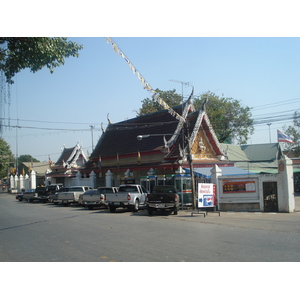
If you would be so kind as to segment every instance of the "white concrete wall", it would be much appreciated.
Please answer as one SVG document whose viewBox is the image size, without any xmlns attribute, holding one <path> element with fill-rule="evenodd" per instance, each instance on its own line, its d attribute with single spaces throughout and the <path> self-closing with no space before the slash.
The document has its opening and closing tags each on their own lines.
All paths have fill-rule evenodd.
<svg viewBox="0 0 300 300">
<path fill-rule="evenodd" d="M 284 156 L 282 160 L 279 163 L 278 173 L 274 174 L 261 174 L 253 175 L 231 176 L 222 176 L 219 169 L 212 169 L 212 183 L 215 183 L 217 187 L 217 203 L 218 209 L 223 210 L 226 206 L 226 210 L 235 210 L 264 211 L 263 186 L 263 182 L 276 182 L 277 184 L 278 212 L 294 212 L 295 208 L 294 188 L 293 181 L 293 170 L 292 161 L 288 158 Z M 255 192 L 250 192 L 228 193 L 223 193 L 223 184 L 225 180 L 255 181 Z"/>
</svg>

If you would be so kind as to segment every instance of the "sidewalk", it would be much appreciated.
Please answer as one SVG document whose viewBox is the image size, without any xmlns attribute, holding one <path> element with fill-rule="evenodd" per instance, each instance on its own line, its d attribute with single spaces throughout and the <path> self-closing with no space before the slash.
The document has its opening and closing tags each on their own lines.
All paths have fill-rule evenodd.
<svg viewBox="0 0 300 300">
<path fill-rule="evenodd" d="M 175 218 L 178 217 L 178 220 L 192 222 L 213 224 L 223 226 L 229 226 L 245 228 L 254 228 L 262 230 L 266 230 L 265 229 L 274 231 L 278 230 L 282 231 L 294 231 L 298 233 L 299 231 L 298 225 L 300 221 L 300 194 L 298 193 L 295 197 L 295 212 L 291 213 L 271 212 L 241 212 L 225 211 L 221 211 L 219 217 L 219 214 L 210 212 L 206 215 L 202 214 L 197 214 L 197 211 L 185 210 L 180 210 L 177 216 L 170 215 L 169 217 Z M 193 211 L 193 216 L 190 215 Z"/>
</svg>

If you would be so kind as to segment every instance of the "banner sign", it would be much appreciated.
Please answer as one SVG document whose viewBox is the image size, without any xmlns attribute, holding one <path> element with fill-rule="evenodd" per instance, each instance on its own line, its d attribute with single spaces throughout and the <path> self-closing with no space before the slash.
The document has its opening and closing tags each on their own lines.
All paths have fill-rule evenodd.
<svg viewBox="0 0 300 300">
<path fill-rule="evenodd" d="M 160 97 L 158 92 L 153 89 L 140 73 L 133 65 L 130 61 L 125 55 L 119 48 L 115 42 L 109 37 L 106 37 L 107 44 L 108 43 L 110 43 L 115 52 L 122 57 L 123 57 L 126 62 L 129 66 L 132 71 L 138 78 L 144 87 L 144 89 L 148 90 L 149 92 L 153 93 L 152 98 L 162 106 L 163 108 L 168 110 L 168 112 L 178 120 L 183 123 L 185 122 L 185 119 L 174 110 Z"/>
<path fill-rule="evenodd" d="M 198 208 L 205 207 L 212 207 L 216 206 L 216 191 L 215 184 L 205 183 L 199 183 L 198 186 Z"/>
<path fill-rule="evenodd" d="M 256 187 L 255 180 L 244 180 L 240 179 L 236 180 L 229 180 L 225 179 L 227 180 L 222 180 L 223 193 L 247 193 L 256 192 Z"/>
</svg>

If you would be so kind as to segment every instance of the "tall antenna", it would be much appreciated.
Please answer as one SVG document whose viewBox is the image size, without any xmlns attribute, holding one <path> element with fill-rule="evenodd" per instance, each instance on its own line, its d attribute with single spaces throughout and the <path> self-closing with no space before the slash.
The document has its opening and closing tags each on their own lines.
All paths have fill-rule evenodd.
<svg viewBox="0 0 300 300">
<path fill-rule="evenodd" d="M 184 85 L 189 86 L 190 82 L 186 82 L 175 80 L 171 80 L 169 81 L 180 83 L 182 86 L 182 103 L 183 101 L 183 87 Z"/>
<path fill-rule="evenodd" d="M 94 125 L 90 125 L 91 130 L 92 144 L 92 153 L 94 150 L 94 146 L 93 133 L 93 129 L 96 127 Z"/>
</svg>

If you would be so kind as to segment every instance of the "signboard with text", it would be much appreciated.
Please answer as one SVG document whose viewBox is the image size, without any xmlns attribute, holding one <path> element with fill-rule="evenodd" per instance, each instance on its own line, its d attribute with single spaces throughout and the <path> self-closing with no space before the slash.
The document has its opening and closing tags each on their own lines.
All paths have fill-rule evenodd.
<svg viewBox="0 0 300 300">
<path fill-rule="evenodd" d="M 198 208 L 205 207 L 212 207 L 216 206 L 216 188 L 215 184 L 205 183 L 199 183 L 198 186 Z"/>
<path fill-rule="evenodd" d="M 224 194 L 227 193 L 251 193 L 256 192 L 256 187 L 255 180 L 249 180 L 237 179 L 239 180 L 231 179 L 224 179 L 226 180 L 222 180 L 222 190 Z"/>
</svg>

